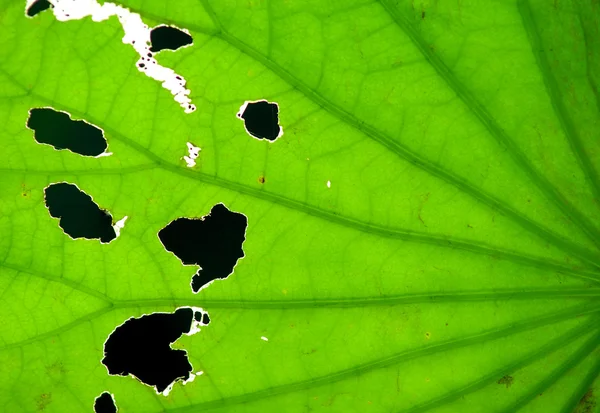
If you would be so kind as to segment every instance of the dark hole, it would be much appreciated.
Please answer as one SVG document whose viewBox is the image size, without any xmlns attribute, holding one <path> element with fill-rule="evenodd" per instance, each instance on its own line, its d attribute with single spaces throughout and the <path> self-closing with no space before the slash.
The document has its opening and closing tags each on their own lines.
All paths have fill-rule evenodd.
<svg viewBox="0 0 600 413">
<path fill-rule="evenodd" d="M 93 201 L 91 197 L 82 191 L 75 185 L 67 183 L 56 183 L 48 186 L 45 190 L 45 202 L 51 216 L 60 219 L 59 224 L 66 234 L 74 238 L 100 239 L 101 242 L 107 243 L 116 238 L 116 234 L 112 225 L 112 216 L 106 211 L 101 209 Z"/>
<path fill-rule="evenodd" d="M 116 413 L 117 409 L 113 398 L 111 394 L 107 392 L 105 392 L 95 399 L 94 408 L 94 413 Z"/>
<path fill-rule="evenodd" d="M 28 16 L 32 17 L 49 8 L 53 6 L 46 0 L 35 0 L 30 6 L 27 10 L 26 12 L 27 16 Z"/>
<path fill-rule="evenodd" d="M 278 123 L 278 107 L 276 103 L 270 103 L 262 99 L 261 101 L 248 103 L 243 113 L 239 117 L 244 120 L 245 127 L 250 134 L 255 137 L 261 139 L 266 139 L 273 142 L 280 134 L 280 127 Z"/>
<path fill-rule="evenodd" d="M 204 313 L 200 311 L 196 311 L 198 312 L 195 312 L 194 317 L 195 320 L 202 325 L 207 325 L 210 323 L 210 319 L 208 313 Z"/>
<path fill-rule="evenodd" d="M 117 327 L 107 340 L 104 347 L 104 356 L 102 363 L 107 367 L 109 374 L 125 376 L 131 374 L 147 385 L 155 387 L 160 394 L 175 381 L 189 379 L 192 367 L 188 360 L 186 351 L 171 349 L 170 344 L 176 341 L 181 335 L 190 331 L 193 319 L 193 310 L 189 308 L 181 308 L 172 313 L 155 313 L 137 318 L 131 318 L 121 325 Z"/>
<path fill-rule="evenodd" d="M 222 204 L 217 204 L 211 210 L 210 214 L 200 219 L 179 218 L 170 223 L 157 234 L 166 249 L 174 254 L 186 265 L 198 265 L 202 268 L 192 277 L 192 290 L 197 293 L 201 287 L 216 279 L 224 279 L 230 275 L 238 259 L 244 256 L 242 245 L 245 239 L 245 232 L 247 225 L 247 218 L 242 214 L 230 211 Z"/>
<path fill-rule="evenodd" d="M 190 35 L 174 27 L 166 26 L 159 26 L 152 29 L 150 34 L 151 44 L 152 45 L 150 49 L 153 52 L 158 52 L 166 49 L 175 50 L 183 46 L 191 44 L 193 39 Z"/>
<path fill-rule="evenodd" d="M 84 156 L 96 156 L 102 154 L 107 148 L 107 143 L 100 129 L 88 123 L 81 120 L 72 120 L 68 114 L 49 108 L 34 108 L 30 110 L 30 115 L 27 122 L 27 127 L 34 130 L 34 137 L 37 142 L 44 144 L 48 144 L 59 150 L 66 149 Z"/>
</svg>

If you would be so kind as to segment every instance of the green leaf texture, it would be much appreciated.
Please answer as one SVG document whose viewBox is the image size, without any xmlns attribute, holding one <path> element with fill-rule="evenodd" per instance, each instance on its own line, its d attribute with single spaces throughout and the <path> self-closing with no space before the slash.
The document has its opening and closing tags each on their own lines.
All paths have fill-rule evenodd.
<svg viewBox="0 0 600 413">
<path fill-rule="evenodd" d="M 117 19 L 58 22 L 50 10 L 26 19 L 23 1 L 0 0 L 0 410 L 4 412 L 88 412 L 101 391 L 113 392 L 121 413 L 264 412 L 598 412 L 600 357 L 600 5 L 597 0 L 331 0 L 126 0 L 122 5 L 141 15 L 147 25 L 169 24 L 190 30 L 195 44 L 182 50 L 161 52 L 156 58 L 185 78 L 197 111 L 186 115 L 165 88 L 136 69 L 136 52 L 121 40 L 124 33 Z M 194 370 L 205 373 L 164 397 L 131 377 L 109 376 L 101 361 L 106 337 L 129 317 L 194 305 L 209 311 L 212 322 L 196 335 L 182 337 L 173 347 L 187 349 Z M 196 269 L 182 264 L 162 247 L 156 233 L 175 218 L 204 216 L 218 202 L 249 217 L 244 253 L 231 276 L 193 295 L 188 282 Z M 60 181 L 73 182 L 116 218 L 129 217 L 119 237 L 109 244 L 67 237 L 44 206 L 43 188 Z M 50 106 L 103 128 L 112 157 L 90 158 L 36 143 L 26 125 L 29 108 Z M 245 100 L 277 101 L 284 135 L 272 143 L 251 138 L 235 115 Z M 185 167 L 186 141 L 202 148 L 195 168 Z"/>
</svg>

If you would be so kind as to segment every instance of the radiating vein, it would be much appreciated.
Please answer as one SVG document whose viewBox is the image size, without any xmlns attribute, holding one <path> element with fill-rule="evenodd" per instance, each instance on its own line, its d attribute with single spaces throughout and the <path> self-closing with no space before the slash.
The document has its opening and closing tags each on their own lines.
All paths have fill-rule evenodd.
<svg viewBox="0 0 600 413">
<path fill-rule="evenodd" d="M 591 337 L 572 355 L 568 358 L 542 380 L 538 383 L 530 388 L 530 390 L 520 397 L 512 404 L 508 407 L 502 410 L 502 413 L 513 413 L 519 410 L 528 404 L 537 396 L 545 391 L 553 385 L 562 377 L 580 363 L 594 351 L 600 344 L 600 332 L 598 332 Z"/>
<path fill-rule="evenodd" d="M 593 319 L 546 343 L 541 347 L 517 360 L 511 363 L 493 371 L 466 385 L 452 390 L 443 395 L 414 406 L 408 409 L 402 410 L 402 413 L 418 413 L 427 411 L 453 402 L 467 395 L 482 389 L 488 385 L 494 383 L 500 378 L 508 374 L 514 374 L 514 372 L 522 369 L 529 365 L 566 346 L 593 330 L 598 328 L 598 318 L 594 317 Z"/>
<path fill-rule="evenodd" d="M 595 199 L 600 201 L 600 187 L 598 175 L 591 162 L 589 157 L 584 148 L 581 138 L 567 109 L 563 99 L 556 79 L 552 72 L 552 70 L 546 54 L 532 10 L 528 0 L 517 0 L 518 8 L 532 51 L 541 74 L 554 111 L 560 122 L 561 126 L 585 176 L 589 186 L 593 193 Z"/>
<path fill-rule="evenodd" d="M 572 395 L 566 402 L 562 408 L 561 413 L 573 413 L 575 409 L 587 392 L 592 390 L 592 387 L 595 381 L 600 375 L 600 357 L 595 357 L 594 365 L 590 371 L 586 375 L 583 379 L 578 387 Z M 584 413 L 583 411 L 578 413 Z"/>
<path fill-rule="evenodd" d="M 296 200 L 274 193 L 258 189 L 242 184 L 172 164 L 140 144 L 117 131 L 105 125 L 100 121 L 75 109 L 61 104 L 61 109 L 65 110 L 78 117 L 83 118 L 103 128 L 112 138 L 120 141 L 156 164 L 158 168 L 190 179 L 230 190 L 310 215 L 341 226 L 382 237 L 427 244 L 466 251 L 477 254 L 489 256 L 542 269 L 562 272 L 567 275 L 589 280 L 595 282 L 600 282 L 600 278 L 595 271 L 588 271 L 584 268 L 575 270 L 556 262 L 546 259 L 486 245 L 482 242 L 475 243 L 470 241 L 453 237 L 396 228 L 385 227 L 320 209 L 307 203 Z M 557 235 L 553 235 L 566 245 L 566 250 L 571 250 L 571 254 L 593 264 L 597 269 L 600 264 L 600 257 L 595 253 L 564 240 Z M 48 99 L 31 91 L 31 96 L 45 103 L 50 103 Z"/>
<path fill-rule="evenodd" d="M 498 339 L 576 317 L 600 312 L 600 306 L 596 304 L 574 307 L 558 313 L 536 317 L 458 339 L 449 340 L 436 344 L 406 351 L 330 374 L 298 382 L 277 386 L 254 392 L 212 401 L 194 404 L 186 407 L 164 410 L 172 413 L 181 413 L 202 412 L 225 407 L 238 405 L 284 394 L 330 384 L 368 373 L 375 370 L 393 366 L 411 360 L 484 342 Z"/>
<path fill-rule="evenodd" d="M 390 306 L 399 305 L 455 302 L 453 303 L 470 302 L 508 301 L 562 299 L 583 299 L 598 300 L 600 296 L 600 288 L 540 288 L 538 289 L 505 289 L 491 290 L 414 293 L 377 297 L 320 298 L 297 300 L 242 300 L 236 299 L 222 300 L 182 297 L 175 297 L 167 299 L 115 300 L 113 305 L 117 308 L 137 307 L 142 308 L 162 307 L 197 306 L 208 309 L 213 308 L 264 310 L 287 310 L 333 308 L 356 308 Z"/>
<path fill-rule="evenodd" d="M 220 39 L 256 61 L 265 67 L 335 117 L 377 142 L 402 159 L 453 186 L 490 208 L 503 214 L 523 228 L 544 240 L 596 266 L 600 266 L 600 259 L 596 254 L 567 240 L 549 229 L 531 220 L 498 198 L 487 192 L 474 186 L 465 179 L 443 168 L 410 150 L 403 145 L 324 97 L 294 75 L 247 44 L 224 30 L 213 32 L 204 28 L 186 24 L 189 29 Z M 162 18 L 162 22 L 183 26 L 181 22 Z M 134 10 L 142 15 L 155 19 L 159 17 L 139 10 Z M 584 216 L 578 221 L 574 221 L 581 226 L 586 220 Z M 595 227 L 591 224 L 584 226 L 586 230 L 591 230 Z M 600 242 L 600 235 L 592 240 Z M 490 115 L 482 120 L 491 121 Z M 205 6 L 210 7 L 207 2 L 201 2 Z M 500 130 L 499 125 L 492 124 Z M 568 205 L 562 203 L 558 206 Z"/>
<path fill-rule="evenodd" d="M 394 7 L 390 0 L 378 0 L 403 33 L 407 35 L 412 42 L 419 50 L 425 59 L 448 86 L 465 104 L 499 144 L 507 149 L 514 162 L 522 169 L 536 186 L 575 224 L 587 235 L 590 240 L 600 247 L 600 232 L 594 224 L 565 198 L 546 178 L 537 171 L 514 141 L 510 138 L 484 106 L 458 79 L 451 70 L 438 55 L 433 52 L 411 22 Z"/>
<path fill-rule="evenodd" d="M 15 264 L 10 264 L 5 262 L 1 262 L 0 267 L 2 267 L 16 271 L 19 273 L 24 273 L 31 276 L 53 282 L 59 283 L 69 287 L 74 290 L 81 292 L 85 294 L 99 299 L 105 302 L 111 302 L 110 298 L 106 295 L 84 285 L 64 277 L 59 277 L 51 275 L 42 271 L 35 270 Z"/>
</svg>

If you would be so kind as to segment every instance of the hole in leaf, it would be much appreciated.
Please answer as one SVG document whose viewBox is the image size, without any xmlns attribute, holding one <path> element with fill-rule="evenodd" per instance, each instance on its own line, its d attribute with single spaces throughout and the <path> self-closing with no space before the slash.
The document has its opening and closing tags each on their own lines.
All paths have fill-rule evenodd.
<svg viewBox="0 0 600 413">
<path fill-rule="evenodd" d="M 198 311 L 194 313 L 194 319 L 201 325 L 208 325 L 210 322 L 210 318 L 208 314 L 209 313 Z"/>
<path fill-rule="evenodd" d="M 76 185 L 62 182 L 49 185 L 45 190 L 45 202 L 51 216 L 55 218 L 59 218 L 59 224 L 66 234 L 73 238 L 99 239 L 103 243 L 107 243 L 118 237 L 112 224 L 112 217 L 106 210 L 100 209 L 90 196 L 79 189 Z"/>
<path fill-rule="evenodd" d="M 236 116 L 244 121 L 244 125 L 247 132 L 253 137 L 260 139 L 265 139 L 269 141 L 274 141 L 278 138 L 283 135 L 283 131 L 278 122 L 278 107 L 277 103 L 271 103 L 265 100 L 260 100 L 254 102 L 248 101 L 243 104 Z"/>
<path fill-rule="evenodd" d="M 107 368 L 110 375 L 133 376 L 145 384 L 155 388 L 157 393 L 167 395 L 175 382 L 192 380 L 195 376 L 185 350 L 174 349 L 170 346 L 184 334 L 190 335 L 200 331 L 194 313 L 203 310 L 187 307 L 178 308 L 174 313 L 154 313 L 136 318 L 130 318 L 114 330 L 109 336 L 104 345 L 104 356 L 102 362 Z"/>
<path fill-rule="evenodd" d="M 245 215 L 231 211 L 220 203 L 212 208 L 210 214 L 200 219 L 180 218 L 173 221 L 159 231 L 158 236 L 167 251 L 171 252 L 181 260 L 184 265 L 197 265 L 201 267 L 192 279 L 192 290 L 196 292 L 216 279 L 223 279 L 228 277 L 233 271 L 238 259 L 244 257 L 242 246 L 245 239 L 245 233 L 247 225 L 247 219 Z"/>
<path fill-rule="evenodd" d="M 52 7 L 51 3 L 50 3 L 46 0 L 35 0 L 32 2 L 28 2 L 28 4 L 26 8 L 26 15 L 30 17 L 34 17 L 34 16 L 51 7 Z"/>
<path fill-rule="evenodd" d="M 66 149 L 78 154 L 85 156 L 98 156 L 104 153 L 107 148 L 107 142 L 101 129 L 83 120 L 72 120 L 69 114 L 49 108 L 32 108 L 29 112 L 29 116 L 26 127 L 34 131 L 34 138 L 38 143 L 51 145 L 58 150 Z"/>
<path fill-rule="evenodd" d="M 172 50 L 176 50 L 181 47 L 191 45 L 193 41 L 192 36 L 188 33 L 175 27 L 169 26 L 161 25 L 152 29 L 150 33 L 151 46 L 150 51 L 155 53 L 165 49 Z"/>
<path fill-rule="evenodd" d="M 108 392 L 104 392 L 95 399 L 94 406 L 94 413 L 116 413 L 117 409 L 115 401 L 112 395 Z"/>
</svg>

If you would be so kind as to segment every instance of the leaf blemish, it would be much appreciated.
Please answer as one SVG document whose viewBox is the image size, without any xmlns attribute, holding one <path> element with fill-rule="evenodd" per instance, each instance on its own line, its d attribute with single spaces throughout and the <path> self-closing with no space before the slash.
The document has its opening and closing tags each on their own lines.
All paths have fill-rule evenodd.
<svg viewBox="0 0 600 413">
<path fill-rule="evenodd" d="M 247 226 L 247 217 L 240 213 L 230 211 L 220 202 L 212 208 L 209 214 L 200 219 L 178 218 L 159 231 L 158 236 L 165 249 L 179 258 L 184 265 L 197 265 L 201 267 L 192 278 L 191 284 L 192 290 L 196 293 L 209 285 L 216 279 L 225 279 L 233 272 L 238 260 L 244 257 L 242 246 L 245 239 L 245 234 Z"/>
<path fill-rule="evenodd" d="M 104 357 L 101 362 L 107 369 L 110 375 L 132 376 L 150 387 L 154 387 L 157 393 L 167 396 L 172 389 L 174 384 L 179 381 L 184 382 L 192 381 L 196 374 L 192 373 L 192 366 L 187 357 L 187 350 L 174 349 L 170 346 L 184 334 L 192 335 L 200 331 L 199 326 L 204 326 L 204 310 L 196 307 L 182 307 L 171 313 L 159 313 L 145 314 L 138 318 L 131 317 L 116 328 L 108 337 L 104 345 Z"/>
<path fill-rule="evenodd" d="M 101 208 L 93 201 L 92 197 L 81 190 L 74 184 L 63 182 L 59 183 L 54 183 L 45 188 L 45 203 L 51 216 L 59 219 L 59 225 L 67 235 L 74 239 L 80 238 L 91 239 L 98 239 L 103 243 L 108 243 L 118 237 L 121 228 L 123 228 L 126 217 L 119 221 L 113 226 L 111 214 Z"/>
<path fill-rule="evenodd" d="M 497 383 L 500 384 L 505 384 L 507 389 L 512 385 L 514 380 L 512 376 L 508 375 L 506 375 L 499 379 Z"/>
<path fill-rule="evenodd" d="M 94 413 L 116 413 L 117 411 L 116 403 L 114 397 L 115 396 L 108 392 L 104 392 L 94 400 Z"/>
<path fill-rule="evenodd" d="M 259 100 L 257 101 L 246 101 L 240 108 L 236 116 L 240 119 L 244 121 L 244 126 L 248 134 L 253 137 L 260 140 L 265 140 L 273 142 L 283 135 L 283 130 L 279 124 L 278 114 L 279 110 L 278 104 L 274 102 L 269 102 L 265 100 Z"/>
<path fill-rule="evenodd" d="M 150 51 L 154 53 L 157 53 L 163 50 L 176 50 L 182 47 L 186 47 L 192 45 L 193 41 L 192 37 L 187 30 L 171 26 L 159 25 L 151 30 L 150 37 L 151 46 Z"/>
<path fill-rule="evenodd" d="M 26 127 L 34 131 L 34 138 L 38 143 L 52 146 L 57 150 L 68 150 L 83 156 L 99 157 L 112 155 L 106 152 L 108 145 L 103 132 L 100 128 L 84 120 L 73 120 L 70 114 L 62 111 L 58 111 L 50 107 L 30 109 Z"/>
</svg>

